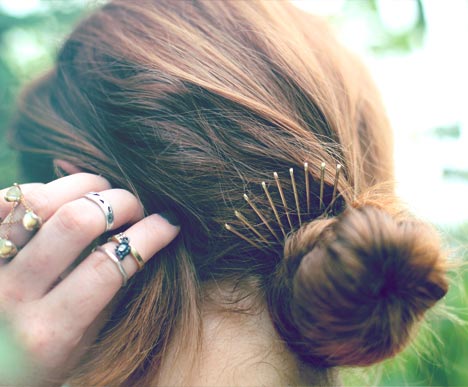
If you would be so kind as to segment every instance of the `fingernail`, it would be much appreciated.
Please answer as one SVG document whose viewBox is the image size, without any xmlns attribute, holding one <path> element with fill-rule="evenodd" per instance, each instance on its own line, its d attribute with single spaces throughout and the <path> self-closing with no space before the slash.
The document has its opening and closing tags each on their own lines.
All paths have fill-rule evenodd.
<svg viewBox="0 0 468 387">
<path fill-rule="evenodd" d="M 68 175 L 68 173 L 60 167 L 54 163 L 54 173 L 57 178 L 59 178 L 64 177 Z"/>
<path fill-rule="evenodd" d="M 165 218 L 168 222 L 169 223 L 174 226 L 180 226 L 180 222 L 179 222 L 177 217 L 172 211 L 166 210 L 158 214 L 162 217 Z"/>
</svg>

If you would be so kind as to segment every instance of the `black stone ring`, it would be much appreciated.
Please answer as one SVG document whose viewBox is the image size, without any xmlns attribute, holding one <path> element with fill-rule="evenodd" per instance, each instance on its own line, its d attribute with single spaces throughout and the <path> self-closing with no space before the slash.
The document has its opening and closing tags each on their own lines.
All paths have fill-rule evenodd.
<svg viewBox="0 0 468 387">
<path fill-rule="evenodd" d="M 140 271 L 145 263 L 143 259 L 136 249 L 130 245 L 130 241 L 128 237 L 123 234 L 125 233 L 121 233 L 112 236 L 107 240 L 115 242 L 118 244 L 115 248 L 115 254 L 121 262 L 127 255 L 131 255 L 137 264 Z"/>
</svg>

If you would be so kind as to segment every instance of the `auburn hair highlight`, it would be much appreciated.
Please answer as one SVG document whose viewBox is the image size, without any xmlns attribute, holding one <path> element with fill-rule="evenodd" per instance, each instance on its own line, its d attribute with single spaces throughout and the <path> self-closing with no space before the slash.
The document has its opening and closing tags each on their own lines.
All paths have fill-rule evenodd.
<svg viewBox="0 0 468 387">
<path fill-rule="evenodd" d="M 196 362 L 197 337 L 202 321 L 200 315 L 201 287 L 205 281 L 232 279 L 256 279 L 259 295 L 265 295 L 274 325 L 291 349 L 306 363 L 327 373 L 336 365 L 368 365 L 394 355 L 409 341 L 411 331 L 424 314 L 447 290 L 443 256 L 433 229 L 403 211 L 394 211 L 400 207 L 393 188 L 392 134 L 380 98 L 365 68 L 356 57 L 340 45 L 322 20 L 281 1 L 214 1 L 166 2 L 154 0 L 114 0 L 97 10 L 78 25 L 58 54 L 55 67 L 24 90 L 12 128 L 12 142 L 22 153 L 26 172 L 41 161 L 50 172 L 53 158 L 63 159 L 88 172 L 102 174 L 116 187 L 128 188 L 139 197 L 148 213 L 171 210 L 181 222 L 181 233 L 173 243 L 148 264 L 117 297 L 113 313 L 78 368 L 72 370 L 71 385 L 147 386 L 155 381 L 170 342 L 176 340 L 182 346 L 193 349 Z M 336 217 L 325 218 L 315 203 L 299 230 L 288 235 L 283 244 L 267 251 L 259 250 L 224 229 L 223 224 L 232 218 L 233 210 L 240 210 L 254 222 L 255 216 L 241 197 L 247 191 L 259 207 L 270 208 L 259 183 L 273 183 L 272 174 L 306 163 L 310 165 L 312 196 L 319 198 L 320 164 L 325 161 L 325 198 L 331 200 L 336 163 L 343 165 L 337 184 L 341 205 Z M 285 183 L 286 201 L 294 203 L 293 190 Z M 371 198 L 365 195 L 380 186 L 380 194 Z M 297 186 L 304 187 L 304 177 L 297 176 Z M 265 214 L 275 225 L 273 212 Z M 307 208 L 303 197 L 300 208 Z"/>
</svg>

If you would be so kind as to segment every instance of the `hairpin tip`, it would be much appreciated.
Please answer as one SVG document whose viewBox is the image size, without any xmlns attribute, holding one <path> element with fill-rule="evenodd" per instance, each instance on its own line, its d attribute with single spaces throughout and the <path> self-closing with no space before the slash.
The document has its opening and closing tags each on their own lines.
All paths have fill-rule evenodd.
<svg viewBox="0 0 468 387">
<path fill-rule="evenodd" d="M 326 166 L 325 162 L 322 162 L 321 164 L 320 183 L 320 191 L 319 202 L 319 206 L 320 212 L 323 208 L 324 206 L 323 200 L 324 190 L 324 186 L 325 170 Z"/>
<path fill-rule="evenodd" d="M 232 228 L 231 227 L 228 223 L 225 223 L 225 228 L 230 231 L 231 231 Z"/>
<path fill-rule="evenodd" d="M 334 183 L 331 204 L 332 209 L 335 202 L 337 192 L 338 184 L 339 177 L 342 166 L 341 164 L 337 163 L 336 168 L 335 178 Z"/>
<path fill-rule="evenodd" d="M 262 186 L 266 196 L 269 202 L 271 208 L 274 214 L 282 232 L 284 237 L 286 237 L 286 234 L 282 223 L 275 205 L 272 199 L 267 186 L 265 182 L 262 182 Z"/>
<path fill-rule="evenodd" d="M 244 193 L 243 198 L 247 201 L 249 201 L 249 198 L 246 193 L 245 195 Z"/>
<path fill-rule="evenodd" d="M 309 168 L 308 162 L 304 162 L 304 170 L 305 180 L 306 194 L 307 212 L 308 213 L 310 213 L 310 192 L 309 179 L 309 175 L 308 166 Z"/>
<path fill-rule="evenodd" d="M 282 201 L 283 207 L 287 217 L 291 230 L 293 229 L 293 225 L 290 218 L 289 211 L 286 200 L 277 172 L 274 172 L 273 174 L 275 179 L 278 190 L 279 193 Z"/>
<path fill-rule="evenodd" d="M 299 220 L 299 224 L 302 225 L 301 214 L 300 206 L 299 202 L 298 193 L 295 180 L 294 174 L 294 170 L 295 169 L 291 168 L 289 170 L 291 181 L 292 187 L 293 189 L 296 206 L 297 215 Z"/>
</svg>

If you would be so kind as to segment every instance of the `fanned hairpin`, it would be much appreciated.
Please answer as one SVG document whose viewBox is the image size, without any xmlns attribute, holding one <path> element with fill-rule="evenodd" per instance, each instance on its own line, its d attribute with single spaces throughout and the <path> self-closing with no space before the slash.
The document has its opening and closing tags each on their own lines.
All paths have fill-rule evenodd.
<svg viewBox="0 0 468 387">
<path fill-rule="evenodd" d="M 261 223 L 269 232 L 268 238 L 260 232 L 257 227 L 253 224 L 238 210 L 233 211 L 235 216 L 245 228 L 249 232 L 250 236 L 245 235 L 234 227 L 232 224 L 226 223 L 225 228 L 229 231 L 258 249 L 270 247 L 272 243 L 283 243 L 285 237 L 290 233 L 301 227 L 304 222 L 317 217 L 312 214 L 310 179 L 310 172 L 308 163 L 304 162 L 304 169 L 305 197 L 306 211 L 301 210 L 300 192 L 298 189 L 294 172 L 294 168 L 289 168 L 290 182 L 293 191 L 294 203 L 292 207 L 289 206 L 278 173 L 274 171 L 273 176 L 278 194 L 280 199 L 283 212 L 287 221 L 283 220 L 267 185 L 264 180 L 261 185 L 269 204 L 269 208 L 273 213 L 278 227 L 281 231 L 282 237 L 275 231 L 275 226 L 271 224 L 267 217 L 250 198 L 246 193 L 243 196 L 245 200 L 261 222 Z M 320 166 L 320 179 L 318 201 L 319 213 L 319 217 L 324 217 L 333 211 L 338 195 L 338 183 L 342 167 L 339 163 L 336 166 L 335 175 L 331 199 L 325 207 L 325 175 L 326 165 L 323 161 Z M 295 206 L 295 215 L 294 217 L 291 208 Z M 296 222 L 294 218 L 298 218 Z"/>
</svg>

